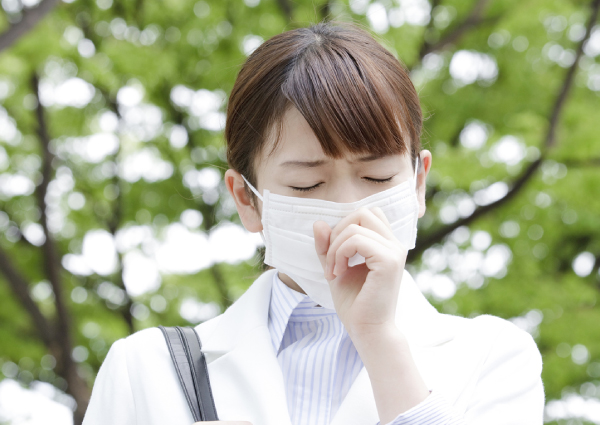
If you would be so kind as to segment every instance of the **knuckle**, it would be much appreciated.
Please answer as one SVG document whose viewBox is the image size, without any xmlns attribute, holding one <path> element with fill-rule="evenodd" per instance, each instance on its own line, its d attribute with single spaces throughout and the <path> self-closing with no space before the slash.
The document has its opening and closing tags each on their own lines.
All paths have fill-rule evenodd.
<svg viewBox="0 0 600 425">
<path fill-rule="evenodd" d="M 360 229 L 361 226 L 355 223 L 353 223 L 348 226 L 349 231 L 353 233 L 357 233 L 361 230 Z"/>
</svg>

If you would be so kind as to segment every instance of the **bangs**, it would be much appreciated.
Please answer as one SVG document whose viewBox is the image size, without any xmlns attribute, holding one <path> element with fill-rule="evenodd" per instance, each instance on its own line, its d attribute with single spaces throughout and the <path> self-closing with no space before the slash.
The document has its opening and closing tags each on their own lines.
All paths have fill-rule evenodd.
<svg viewBox="0 0 600 425">
<path fill-rule="evenodd" d="M 402 85 L 412 83 L 404 77 L 405 73 L 400 64 L 393 56 L 379 45 L 365 46 L 365 39 L 353 39 L 347 36 L 324 40 L 318 37 L 296 59 L 281 90 L 287 101 L 286 109 L 294 105 L 306 120 L 318 139 L 325 154 L 330 157 L 339 158 L 347 151 L 353 154 L 370 153 L 382 155 L 410 153 L 411 138 L 420 138 L 407 114 L 407 109 L 404 97 L 407 89 Z M 274 150 L 279 142 L 282 123 L 280 118 Z M 360 50 L 355 47 L 362 44 Z"/>
<path fill-rule="evenodd" d="M 294 106 L 301 113 L 317 138 L 325 155 L 338 159 L 349 153 L 353 155 L 377 155 L 408 154 L 413 162 L 419 152 L 423 118 L 418 95 L 404 66 L 364 29 L 353 23 L 345 22 L 324 22 L 305 28 L 298 28 L 278 34 L 262 43 L 247 59 L 239 73 L 229 98 L 225 131 L 228 165 L 247 177 L 252 184 L 256 184 L 256 171 L 265 148 L 267 158 L 275 151 L 280 142 L 285 112 Z M 247 188 L 250 198 L 255 199 L 251 191 Z"/>
</svg>

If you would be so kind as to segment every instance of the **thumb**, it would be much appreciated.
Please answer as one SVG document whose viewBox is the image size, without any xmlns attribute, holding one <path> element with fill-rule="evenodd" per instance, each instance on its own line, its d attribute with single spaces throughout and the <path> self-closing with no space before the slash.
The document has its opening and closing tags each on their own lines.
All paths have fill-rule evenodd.
<svg viewBox="0 0 600 425">
<path fill-rule="evenodd" d="M 326 271 L 326 263 L 327 253 L 329 248 L 330 242 L 330 237 L 332 230 L 328 224 L 325 221 L 319 220 L 313 224 L 313 229 L 315 244 L 315 248 L 318 256 L 323 268 L 324 272 Z"/>
</svg>

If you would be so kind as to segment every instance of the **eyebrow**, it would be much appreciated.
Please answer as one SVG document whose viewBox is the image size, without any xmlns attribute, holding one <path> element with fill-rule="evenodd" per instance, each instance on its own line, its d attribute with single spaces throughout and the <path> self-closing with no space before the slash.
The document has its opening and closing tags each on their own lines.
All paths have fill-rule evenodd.
<svg viewBox="0 0 600 425">
<path fill-rule="evenodd" d="M 286 161 L 278 165 L 281 166 L 288 166 L 304 168 L 313 168 L 321 166 L 327 163 L 329 160 L 317 160 L 313 161 Z M 351 164 L 359 162 L 362 163 L 373 161 L 388 156 L 387 154 L 374 154 L 359 158 L 355 161 L 349 161 Z"/>
</svg>

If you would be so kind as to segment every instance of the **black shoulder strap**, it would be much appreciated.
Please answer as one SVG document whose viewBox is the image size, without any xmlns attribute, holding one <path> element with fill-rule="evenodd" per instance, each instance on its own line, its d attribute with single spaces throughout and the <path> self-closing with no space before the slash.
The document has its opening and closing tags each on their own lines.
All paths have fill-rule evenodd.
<svg viewBox="0 0 600 425">
<path fill-rule="evenodd" d="M 199 337 L 193 328 L 185 327 L 167 327 L 159 326 L 164 336 L 184 393 L 195 421 L 218 421 L 218 419 L 210 385 L 205 357 L 201 350 L 201 343 Z"/>
</svg>

